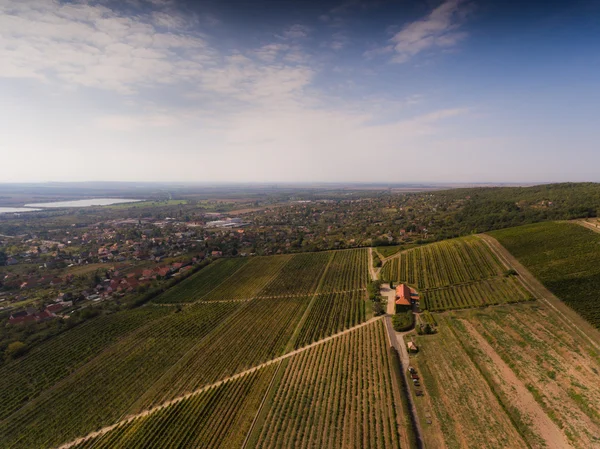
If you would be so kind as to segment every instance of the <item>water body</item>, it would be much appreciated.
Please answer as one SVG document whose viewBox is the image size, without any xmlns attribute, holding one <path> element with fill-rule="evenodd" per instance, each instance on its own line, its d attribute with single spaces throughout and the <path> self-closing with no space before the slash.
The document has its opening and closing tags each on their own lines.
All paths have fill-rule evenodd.
<svg viewBox="0 0 600 449">
<path fill-rule="evenodd" d="M 27 212 L 38 211 L 42 209 L 23 207 L 0 207 L 0 214 L 5 213 L 18 213 Z"/>
<path fill-rule="evenodd" d="M 99 198 L 95 198 L 89 199 L 57 202 L 41 203 L 26 204 L 25 207 L 46 208 L 75 208 L 93 206 L 104 206 L 125 203 L 129 203 L 142 201 L 144 200 L 132 199 Z"/>
</svg>

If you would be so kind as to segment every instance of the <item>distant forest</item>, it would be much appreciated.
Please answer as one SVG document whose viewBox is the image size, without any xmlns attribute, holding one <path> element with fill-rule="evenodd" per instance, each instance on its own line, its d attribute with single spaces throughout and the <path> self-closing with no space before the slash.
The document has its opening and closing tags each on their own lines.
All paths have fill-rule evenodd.
<svg viewBox="0 0 600 449">
<path fill-rule="evenodd" d="M 442 229 L 442 234 L 450 233 L 456 235 L 485 231 L 550 220 L 565 220 L 600 216 L 600 183 L 561 183 L 526 187 L 510 187 L 458 189 L 436 192 L 432 195 L 442 204 L 442 211 L 454 205 L 455 211 L 450 214 L 451 220 L 446 220 L 446 230 Z M 462 199 L 462 204 L 457 205 Z"/>
</svg>

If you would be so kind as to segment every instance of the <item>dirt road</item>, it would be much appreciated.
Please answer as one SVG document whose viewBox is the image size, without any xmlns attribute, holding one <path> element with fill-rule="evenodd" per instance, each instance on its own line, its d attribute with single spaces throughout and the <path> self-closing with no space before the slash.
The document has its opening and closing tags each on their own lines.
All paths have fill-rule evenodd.
<svg viewBox="0 0 600 449">
<path fill-rule="evenodd" d="M 389 340 L 391 344 L 397 351 L 400 357 L 404 386 L 404 393 L 408 399 L 410 416 L 419 449 L 423 448 L 422 430 L 413 398 L 409 391 L 408 386 L 411 382 L 408 378 L 407 371 L 410 364 L 409 356 L 407 350 L 403 337 L 404 333 L 395 332 L 392 325 L 391 317 L 387 314 L 385 317 L 385 322 Z"/>
<path fill-rule="evenodd" d="M 70 448 L 82 442 L 87 439 L 100 436 L 114 429 L 120 425 L 151 414 L 184 400 L 194 396 L 214 387 L 216 387 L 230 381 L 252 373 L 261 368 L 278 362 L 315 347 L 371 324 L 383 318 L 379 316 L 348 329 L 320 340 L 304 347 L 295 350 L 234 375 L 223 379 L 215 383 L 203 387 L 199 389 L 137 414 L 129 416 L 112 425 L 108 426 L 65 444 L 61 445 L 58 449 L 65 449 Z"/>
<path fill-rule="evenodd" d="M 386 299 L 387 303 L 386 309 L 386 313 L 392 315 L 395 313 L 395 290 L 390 288 L 389 284 L 382 284 L 380 291 L 381 295 Z"/>
<path fill-rule="evenodd" d="M 368 256 L 369 272 L 372 280 L 378 280 L 379 278 L 379 271 L 381 270 L 376 270 L 373 265 L 373 248 L 370 247 L 368 252 Z"/>
<path fill-rule="evenodd" d="M 590 223 L 586 221 L 582 220 L 577 220 L 573 222 L 591 230 L 595 232 L 600 233 L 600 229 L 597 224 Z"/>
</svg>

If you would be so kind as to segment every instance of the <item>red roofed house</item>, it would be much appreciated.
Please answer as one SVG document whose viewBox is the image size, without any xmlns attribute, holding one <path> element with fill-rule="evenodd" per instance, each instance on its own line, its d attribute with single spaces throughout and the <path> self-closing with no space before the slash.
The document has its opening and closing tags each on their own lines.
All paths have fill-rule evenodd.
<svg viewBox="0 0 600 449">
<path fill-rule="evenodd" d="M 409 310 L 412 306 L 411 297 L 411 291 L 409 287 L 404 284 L 401 284 L 396 287 L 396 313 L 403 311 Z"/>
<path fill-rule="evenodd" d="M 45 310 L 50 313 L 53 314 L 63 309 L 65 307 L 61 304 L 57 304 L 52 304 L 47 306 Z"/>
</svg>

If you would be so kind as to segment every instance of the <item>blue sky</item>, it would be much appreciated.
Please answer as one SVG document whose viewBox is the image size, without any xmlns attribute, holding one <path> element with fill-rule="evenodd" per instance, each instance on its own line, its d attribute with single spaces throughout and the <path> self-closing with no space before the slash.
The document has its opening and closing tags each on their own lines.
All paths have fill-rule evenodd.
<svg viewBox="0 0 600 449">
<path fill-rule="evenodd" d="M 98 1 L 0 0 L 0 182 L 111 180 L 133 181 L 386 182 L 500 182 L 599 181 L 600 31 L 600 1 L 535 1 L 521 2 L 481 0 L 413 1 L 203 1 L 151 0 Z"/>
</svg>

